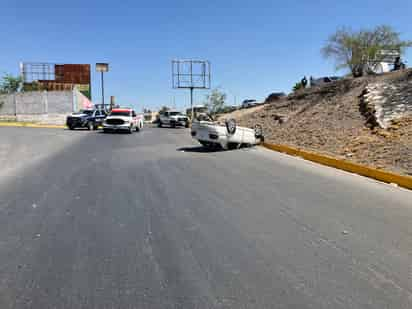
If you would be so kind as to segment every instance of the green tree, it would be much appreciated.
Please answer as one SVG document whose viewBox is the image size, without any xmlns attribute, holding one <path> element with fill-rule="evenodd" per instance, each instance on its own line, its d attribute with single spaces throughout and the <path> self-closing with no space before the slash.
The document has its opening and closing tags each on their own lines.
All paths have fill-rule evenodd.
<svg viewBox="0 0 412 309">
<path fill-rule="evenodd" d="M 220 88 L 216 88 L 211 91 L 211 93 L 206 96 L 206 100 L 205 105 L 208 109 L 210 114 L 215 114 L 223 110 L 224 106 L 225 106 L 226 94 L 223 92 L 218 89 Z"/>
<path fill-rule="evenodd" d="M 363 29 L 356 32 L 346 28 L 339 29 L 329 37 L 321 52 L 325 58 L 333 58 L 336 62 L 336 69 L 348 68 L 354 76 L 360 76 L 367 73 L 373 64 L 381 61 L 384 57 L 384 51 L 397 51 L 402 54 L 406 48 L 412 46 L 412 41 L 404 41 L 400 39 L 399 33 L 394 31 L 390 26 L 382 25 L 371 29 Z"/>
<path fill-rule="evenodd" d="M 294 93 L 295 92 L 299 90 L 304 88 L 302 82 L 299 82 L 295 83 L 295 84 L 292 89 Z"/>
<path fill-rule="evenodd" d="M 11 93 L 19 91 L 21 87 L 22 83 L 22 78 L 20 77 L 15 77 L 9 74 L 6 74 L 2 79 L 0 83 L 0 93 Z"/>
</svg>

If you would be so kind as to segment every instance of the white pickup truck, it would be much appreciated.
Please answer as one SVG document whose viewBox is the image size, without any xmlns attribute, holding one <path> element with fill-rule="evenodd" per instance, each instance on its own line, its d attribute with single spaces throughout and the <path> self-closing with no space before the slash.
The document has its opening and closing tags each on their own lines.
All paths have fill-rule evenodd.
<svg viewBox="0 0 412 309">
<path fill-rule="evenodd" d="M 112 110 L 103 123 L 103 131 L 105 132 L 122 131 L 126 131 L 130 133 L 134 131 L 140 131 L 143 127 L 143 116 L 137 114 L 133 109 L 127 108 L 118 108 Z"/>
<path fill-rule="evenodd" d="M 176 111 L 165 111 L 159 115 L 159 119 L 158 126 L 161 127 L 165 125 L 167 125 L 174 128 L 174 127 L 181 126 L 188 128 L 189 126 L 189 121 L 188 117 L 180 112 Z"/>
<path fill-rule="evenodd" d="M 218 146 L 224 149 L 233 149 L 242 145 L 252 146 L 260 143 L 264 140 L 261 125 L 256 125 L 254 129 L 237 126 L 234 119 L 227 120 L 224 122 L 213 121 L 210 117 L 209 119 L 194 120 L 191 129 L 191 136 L 200 142 L 204 147 L 213 149 Z"/>
</svg>

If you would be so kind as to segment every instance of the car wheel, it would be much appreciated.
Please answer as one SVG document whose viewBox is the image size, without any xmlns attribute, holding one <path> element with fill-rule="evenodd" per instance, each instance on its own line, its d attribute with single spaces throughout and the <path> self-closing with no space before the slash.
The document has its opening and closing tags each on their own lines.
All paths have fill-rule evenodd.
<svg viewBox="0 0 412 309">
<path fill-rule="evenodd" d="M 226 125 L 227 131 L 230 135 L 233 135 L 236 131 L 236 123 L 235 119 L 230 119 L 226 121 Z"/>
<path fill-rule="evenodd" d="M 261 138 L 263 135 L 263 130 L 261 125 L 260 124 L 256 124 L 254 128 L 255 133 L 255 137 L 257 138 Z"/>
<path fill-rule="evenodd" d="M 87 127 L 88 130 L 94 130 L 94 126 L 92 122 L 88 122 Z"/>
<path fill-rule="evenodd" d="M 189 121 L 185 122 L 185 128 L 189 128 L 189 122 L 187 122 Z"/>
<path fill-rule="evenodd" d="M 141 128 L 141 124 L 136 125 L 136 129 L 135 127 L 136 132 L 139 132 Z"/>
<path fill-rule="evenodd" d="M 133 126 L 130 126 L 130 127 L 128 131 L 129 134 L 132 134 L 133 132 Z"/>
<path fill-rule="evenodd" d="M 174 128 L 176 128 L 176 123 L 174 121 L 172 124 L 171 122 L 171 127 Z"/>
<path fill-rule="evenodd" d="M 94 125 L 93 128 L 93 130 L 97 130 L 98 129 L 98 125 Z"/>
<path fill-rule="evenodd" d="M 72 125 L 70 125 L 68 126 L 69 130 L 73 130 L 76 128 Z"/>
</svg>

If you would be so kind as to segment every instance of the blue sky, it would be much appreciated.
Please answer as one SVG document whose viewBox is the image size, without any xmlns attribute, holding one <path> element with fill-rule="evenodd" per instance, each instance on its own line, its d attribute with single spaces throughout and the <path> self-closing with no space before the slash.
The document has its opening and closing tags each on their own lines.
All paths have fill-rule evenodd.
<svg viewBox="0 0 412 309">
<path fill-rule="evenodd" d="M 223 0 L 195 1 L 178 0 L 126 1 L 50 1 L 0 0 L 0 26 L 1 32 L 0 57 L 0 72 L 18 74 L 18 62 L 25 61 L 71 63 L 83 63 L 110 62 L 110 72 L 105 75 L 106 94 L 116 96 L 117 102 L 123 105 L 133 105 L 139 110 L 144 107 L 155 108 L 172 103 L 174 97 L 176 108 L 183 108 L 189 104 L 189 91 L 171 89 L 171 60 L 177 58 L 209 59 L 212 64 L 212 87 L 220 87 L 227 93 L 229 103 L 233 103 L 235 95 L 238 103 L 245 98 L 263 99 L 270 93 L 276 91 L 290 91 L 292 85 L 304 75 L 318 76 L 336 74 L 333 62 L 321 58 L 320 49 L 329 35 L 338 27 L 349 26 L 355 29 L 383 24 L 389 24 L 399 31 L 403 39 L 412 39 L 412 24 L 410 20 L 412 9 L 412 1 L 403 0 L 395 2 L 378 0 L 374 1 L 351 0 L 343 1 L 258 1 L 227 1 Z M 92 84 L 94 102 L 100 102 L 99 76 L 93 71 Z M 195 103 L 201 103 L 207 91 L 195 91 Z M 411 60 L 412 54 L 410 49 L 406 55 L 406 60 Z"/>
</svg>

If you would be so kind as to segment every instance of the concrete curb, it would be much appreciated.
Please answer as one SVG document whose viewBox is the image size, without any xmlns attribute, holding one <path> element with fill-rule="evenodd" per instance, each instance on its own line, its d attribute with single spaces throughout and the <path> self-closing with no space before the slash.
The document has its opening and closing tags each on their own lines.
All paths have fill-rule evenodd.
<svg viewBox="0 0 412 309">
<path fill-rule="evenodd" d="M 298 156 L 310 161 L 354 173 L 380 181 L 388 183 L 393 183 L 405 188 L 412 190 L 412 177 L 400 175 L 390 172 L 384 171 L 343 160 L 316 153 L 303 150 L 283 145 L 279 145 L 266 143 L 263 143 L 262 146 L 268 149 L 284 153 L 295 156 Z"/>
<path fill-rule="evenodd" d="M 66 126 L 60 125 L 54 125 L 40 124 L 32 123 L 14 122 L 0 122 L 0 127 L 21 127 L 40 128 L 55 128 L 62 129 L 66 128 Z"/>
</svg>

